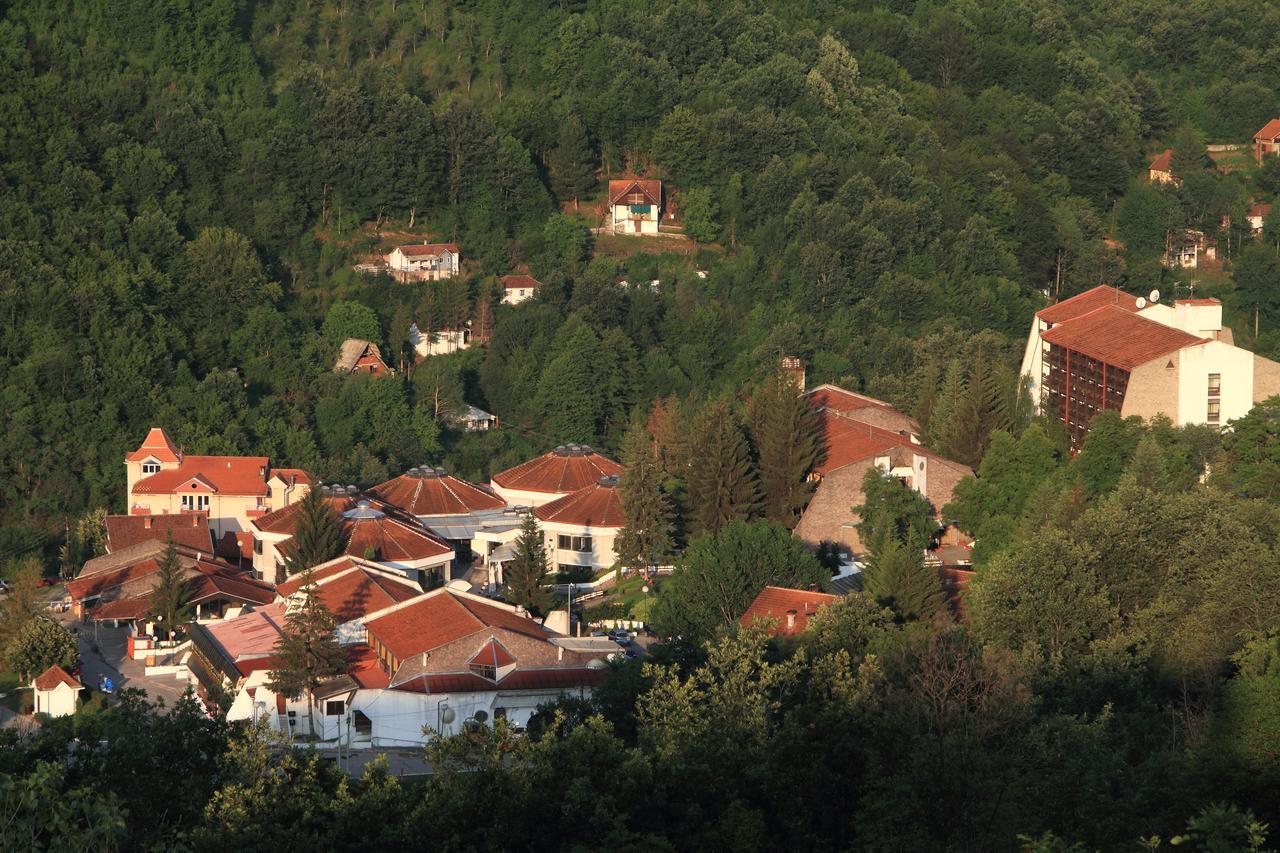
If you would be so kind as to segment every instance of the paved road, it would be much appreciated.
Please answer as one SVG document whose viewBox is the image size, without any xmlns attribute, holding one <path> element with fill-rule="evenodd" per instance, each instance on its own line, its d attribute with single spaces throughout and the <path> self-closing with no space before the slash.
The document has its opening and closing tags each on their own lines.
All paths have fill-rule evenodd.
<svg viewBox="0 0 1280 853">
<path fill-rule="evenodd" d="M 388 773 L 393 776 L 408 776 L 429 775 L 434 772 L 432 765 L 427 762 L 421 749 L 404 749 L 382 750 L 365 748 L 348 750 L 316 749 L 319 754 L 332 761 L 350 776 L 357 777 L 363 773 L 366 766 L 380 756 L 386 756 Z"/>
<path fill-rule="evenodd" d="M 116 692 L 126 687 L 144 690 L 151 700 L 163 699 L 167 707 L 171 707 L 186 691 L 187 681 L 170 676 L 146 677 L 145 662 L 127 658 L 127 630 L 106 625 L 84 624 L 67 613 L 58 617 L 62 623 L 78 634 L 83 683 L 94 690 L 98 689 L 103 675 L 110 677 Z"/>
</svg>

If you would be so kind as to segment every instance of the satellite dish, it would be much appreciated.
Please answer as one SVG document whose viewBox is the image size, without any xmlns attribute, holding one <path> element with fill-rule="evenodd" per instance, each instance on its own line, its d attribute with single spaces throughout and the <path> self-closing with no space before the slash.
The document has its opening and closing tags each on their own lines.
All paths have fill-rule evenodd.
<svg viewBox="0 0 1280 853">
<path fill-rule="evenodd" d="M 1136 305 L 1137 309 L 1141 310 L 1145 308 L 1147 304 L 1147 300 L 1141 296 L 1136 299 Z"/>
<path fill-rule="evenodd" d="M 1153 289 L 1150 293 L 1148 298 L 1150 302 L 1155 303 L 1159 301 L 1160 297 L 1160 293 L 1158 289 Z"/>
</svg>

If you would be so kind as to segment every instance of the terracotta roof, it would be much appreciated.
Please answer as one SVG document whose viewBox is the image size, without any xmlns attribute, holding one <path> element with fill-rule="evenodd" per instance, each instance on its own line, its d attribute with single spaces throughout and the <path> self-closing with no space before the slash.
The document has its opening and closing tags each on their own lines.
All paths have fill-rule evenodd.
<svg viewBox="0 0 1280 853">
<path fill-rule="evenodd" d="M 499 667 L 507 666 L 515 663 L 515 657 L 495 638 L 491 638 L 467 663 L 477 665 Z"/>
<path fill-rule="evenodd" d="M 743 626 L 749 626 L 757 619 L 769 619 L 778 620 L 777 624 L 770 627 L 769 633 L 774 636 L 790 636 L 803 632 L 807 626 L 809 618 L 824 606 L 838 600 L 840 596 L 820 592 L 772 586 L 766 586 L 753 601 L 739 621 Z M 787 615 L 794 615 L 793 624 L 788 628 Z"/>
<path fill-rule="evenodd" d="M 818 416 L 826 447 L 825 460 L 814 470 L 823 475 L 851 464 L 891 453 L 896 448 L 962 467 L 966 467 L 914 442 L 907 436 L 827 412 L 820 412 Z"/>
<path fill-rule="evenodd" d="M 352 556 L 363 556 L 370 550 L 376 552 L 375 560 L 382 562 L 412 562 L 454 555 L 452 547 L 416 522 L 398 518 L 390 514 L 380 513 L 377 517 L 348 519 L 343 520 L 344 552 Z"/>
<path fill-rule="evenodd" d="M 456 244 L 448 243 L 440 243 L 438 244 L 410 244 L 397 247 L 404 255 L 411 256 L 417 256 L 438 255 L 446 251 L 453 254 L 459 254 L 459 249 Z"/>
<path fill-rule="evenodd" d="M 1061 323 L 1108 305 L 1115 305 L 1129 312 L 1137 312 L 1136 297 L 1106 285 L 1101 285 L 1037 312 L 1036 316 L 1046 322 L 1053 324 Z"/>
<path fill-rule="evenodd" d="M 621 528 L 625 523 L 616 478 L 609 477 L 536 508 L 533 514 L 541 521 L 600 528 Z"/>
<path fill-rule="evenodd" d="M 1267 140 L 1273 140 L 1280 136 L 1280 118 L 1270 120 L 1264 127 L 1255 134 L 1255 139 L 1260 138 Z"/>
<path fill-rule="evenodd" d="M 608 188 L 609 205 L 614 205 L 634 188 L 643 193 L 650 198 L 652 204 L 661 205 L 662 189 L 661 181 L 638 179 L 609 180 Z"/>
<path fill-rule="evenodd" d="M 1125 370 L 1130 370 L 1153 359 L 1176 351 L 1188 346 L 1199 345 L 1207 340 L 1132 313 L 1115 305 L 1109 305 L 1058 325 L 1042 334 L 1042 340 Z"/>
<path fill-rule="evenodd" d="M 535 289 L 541 285 L 541 282 L 528 275 L 522 274 L 509 274 L 501 277 L 504 288 L 508 290 L 515 289 Z"/>
<path fill-rule="evenodd" d="M 176 543 L 207 553 L 212 553 L 212 539 L 207 517 L 201 514 L 170 514 L 166 515 L 119 515 L 107 516 L 104 520 L 106 534 L 105 549 L 110 553 L 144 542 L 153 541 L 166 542 L 171 538 Z"/>
<path fill-rule="evenodd" d="M 257 580 L 247 574 L 200 566 L 201 574 L 189 580 L 188 584 L 191 589 L 191 599 L 193 603 L 209 598 L 224 597 L 237 599 L 246 604 L 261 605 L 269 604 L 275 599 L 276 593 L 271 585 Z"/>
<path fill-rule="evenodd" d="M 506 506 L 505 501 L 484 487 L 444 473 L 440 469 L 416 468 L 417 474 L 410 473 L 399 476 L 371 488 L 368 492 L 385 503 L 416 516 L 466 515 L 479 510 L 501 509 Z"/>
<path fill-rule="evenodd" d="M 826 384 L 814 388 L 805 394 L 813 408 L 824 409 L 846 413 L 869 407 L 890 411 L 897 413 L 896 409 L 886 402 L 847 390 L 834 385 Z"/>
<path fill-rule="evenodd" d="M 424 596 L 419 601 L 368 621 L 365 626 L 371 636 L 376 638 L 396 657 L 403 660 L 413 655 L 432 650 L 452 641 L 492 628 L 502 628 L 539 640 L 545 640 L 552 635 L 532 620 L 499 606 L 478 601 L 467 596 L 457 595 L 445 588 Z"/>
<path fill-rule="evenodd" d="M 147 594 L 142 596 L 111 601 L 92 608 L 91 613 L 92 618 L 101 621 L 114 620 L 127 621 L 141 619 L 146 616 L 150 608 L 151 596 Z"/>
<path fill-rule="evenodd" d="M 1272 208 L 1272 204 L 1256 203 L 1251 205 L 1248 211 L 1248 217 L 1264 217 L 1270 214 Z"/>
<path fill-rule="evenodd" d="M 381 667 L 372 648 L 365 643 L 348 645 L 348 674 L 356 683 L 360 687 L 366 689 L 383 689 L 389 685 L 389 676 Z"/>
<path fill-rule="evenodd" d="M 161 462 L 178 462 L 182 457 L 182 453 L 171 441 L 164 430 L 160 428 L 152 428 L 148 433 L 141 446 L 136 450 L 126 455 L 126 461 L 133 462 L 138 462 L 153 458 Z"/>
<path fill-rule="evenodd" d="M 202 625 L 204 632 L 214 639 L 229 660 L 239 664 L 240 660 L 268 655 L 274 647 L 282 631 L 284 623 L 284 604 L 271 604 L 229 620 Z"/>
<path fill-rule="evenodd" d="M 37 677 L 34 682 L 35 688 L 43 691 L 52 690 L 61 684 L 65 684 L 77 690 L 81 688 L 81 683 L 55 663 Z"/>
<path fill-rule="evenodd" d="M 302 469 L 290 468 L 272 468 L 269 479 L 278 477 L 283 481 L 287 483 L 292 482 L 299 484 L 310 485 L 312 481 L 311 475 Z"/>
<path fill-rule="evenodd" d="M 621 474 L 621 465 L 587 448 L 576 448 L 573 444 L 550 452 L 492 476 L 491 482 L 494 486 L 512 490 L 564 495 L 574 492 L 598 481 L 601 476 Z"/>
<path fill-rule="evenodd" d="M 398 603 L 422 595 L 421 587 L 405 578 L 394 578 L 382 571 L 356 564 L 347 558 L 340 558 L 333 567 L 312 573 L 315 584 L 315 594 L 331 612 L 338 624 L 350 622 Z M 299 591 L 304 583 L 301 575 L 295 575 L 275 590 L 280 596 L 287 597 Z"/>
<path fill-rule="evenodd" d="M 518 669 L 497 683 L 470 673 L 445 673 L 420 676 L 395 686 L 395 690 L 433 694 L 511 690 L 559 689 L 582 686 L 596 686 L 604 680 L 605 671 L 582 667 L 566 667 L 541 669 Z"/>
<path fill-rule="evenodd" d="M 194 482 L 201 482 L 218 494 L 259 496 L 268 494 L 267 483 L 268 457 L 210 456 L 185 456 L 177 468 L 165 470 L 139 480 L 132 491 L 136 494 L 169 494 L 186 490 Z"/>
<path fill-rule="evenodd" d="M 1169 148 L 1158 154 L 1148 167 L 1150 171 L 1170 172 L 1173 150 Z"/>
</svg>

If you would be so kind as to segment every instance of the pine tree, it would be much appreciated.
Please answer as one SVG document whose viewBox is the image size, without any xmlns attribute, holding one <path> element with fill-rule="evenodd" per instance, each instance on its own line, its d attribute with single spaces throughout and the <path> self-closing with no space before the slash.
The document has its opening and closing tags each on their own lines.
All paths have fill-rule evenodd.
<svg viewBox="0 0 1280 853">
<path fill-rule="evenodd" d="M 715 402 L 706 407 L 695 425 L 691 458 L 686 478 L 687 500 L 692 529 L 695 534 L 718 531 L 733 520 L 748 520 L 757 515 L 759 508 L 759 486 L 757 473 L 741 428 L 730 406 L 724 402 Z"/>
<path fill-rule="evenodd" d="M 325 498 L 323 490 L 317 482 L 298 504 L 297 517 L 292 538 L 284 547 L 284 564 L 288 575 L 293 575 L 338 556 L 342 550 L 342 539 L 340 521 Z"/>
<path fill-rule="evenodd" d="M 551 152 L 550 161 L 553 183 L 557 194 L 561 199 L 572 198 L 577 209 L 580 197 L 595 188 L 594 159 L 587 134 L 577 116 L 571 116 L 568 121 L 562 123 L 556 148 Z"/>
<path fill-rule="evenodd" d="M 170 537 L 158 562 L 157 582 L 151 592 L 148 616 L 157 622 L 167 639 L 172 639 L 180 626 L 192 617 L 191 592 L 184 569 L 178 555 L 175 542 Z"/>
<path fill-rule="evenodd" d="M 752 431 L 759 463 L 760 483 L 765 517 L 791 528 L 796 524 L 813 488 L 807 477 L 826 455 L 817 414 L 784 373 L 778 371 L 757 389 L 752 401 Z"/>
<path fill-rule="evenodd" d="M 346 653 L 337 640 L 334 616 L 316 592 L 316 586 L 309 566 L 303 570 L 303 586 L 287 606 L 284 628 L 273 650 L 277 663 L 268 678 L 268 687 L 277 694 L 293 699 L 307 695 L 308 732 L 314 734 L 313 716 L 314 692 L 324 681 L 344 674 L 347 669 Z"/>
<path fill-rule="evenodd" d="M 648 573 L 651 568 L 662 563 L 672 546 L 673 512 L 670 497 L 663 491 L 663 475 L 655 457 L 652 440 L 641 423 L 632 424 L 624 438 L 622 456 L 623 472 L 619 480 L 619 497 L 625 522 L 615 541 L 618 561 L 625 567 Z"/>
<path fill-rule="evenodd" d="M 931 621 L 945 606 L 940 580 L 934 571 L 924 565 L 922 552 L 906 546 L 897 536 L 885 535 L 873 545 L 864 574 L 865 590 L 880 604 L 893 610 L 901 621 Z"/>
<path fill-rule="evenodd" d="M 551 597 L 543 584 L 548 570 L 547 556 L 542 531 L 535 517 L 530 513 L 525 515 L 516 542 L 516 554 L 504 569 L 505 595 L 511 602 L 523 606 L 534 614 L 543 615 L 550 609 Z"/>
</svg>

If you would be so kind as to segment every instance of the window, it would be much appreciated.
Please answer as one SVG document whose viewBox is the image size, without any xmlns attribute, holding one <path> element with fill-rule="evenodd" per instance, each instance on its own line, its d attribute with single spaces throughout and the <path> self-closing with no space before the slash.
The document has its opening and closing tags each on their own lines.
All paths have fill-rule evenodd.
<svg viewBox="0 0 1280 853">
<path fill-rule="evenodd" d="M 142 466 L 142 474 L 147 475 L 158 473 L 161 469 L 160 464 L 156 462 L 144 462 Z"/>
<path fill-rule="evenodd" d="M 263 540 L 255 538 L 254 540 L 253 553 L 256 555 L 262 555 L 264 551 L 263 546 Z"/>
<path fill-rule="evenodd" d="M 497 681 L 496 666 L 479 663 L 470 663 L 470 669 L 473 674 L 491 681 Z"/>
<path fill-rule="evenodd" d="M 632 192 L 628 198 L 628 203 L 631 205 L 644 205 L 647 200 L 643 192 Z"/>
<path fill-rule="evenodd" d="M 1208 402 L 1208 419 L 1209 423 L 1218 423 L 1220 418 L 1220 400 L 1216 399 L 1210 399 Z"/>
<path fill-rule="evenodd" d="M 1211 397 L 1216 397 L 1220 396 L 1221 384 L 1221 375 L 1215 373 L 1208 376 L 1208 395 Z"/>
<path fill-rule="evenodd" d="M 297 721 L 297 712 L 291 710 L 287 712 L 288 723 L 290 727 L 295 726 Z"/>
<path fill-rule="evenodd" d="M 560 534 L 558 537 L 558 548 L 561 550 L 573 551 L 583 553 L 588 553 L 592 551 L 592 538 L 588 536 L 575 536 Z"/>
<path fill-rule="evenodd" d="M 207 511 L 209 508 L 209 495 L 199 495 L 185 494 L 181 496 L 181 506 L 183 510 Z"/>
<path fill-rule="evenodd" d="M 324 712 L 326 716 L 340 716 L 344 714 L 345 710 L 345 700 L 330 700 L 326 702 Z"/>
<path fill-rule="evenodd" d="M 507 715 L 507 709 L 504 707 L 498 707 L 494 709 L 494 717 L 495 721 L 501 719 L 506 719 Z"/>
</svg>

